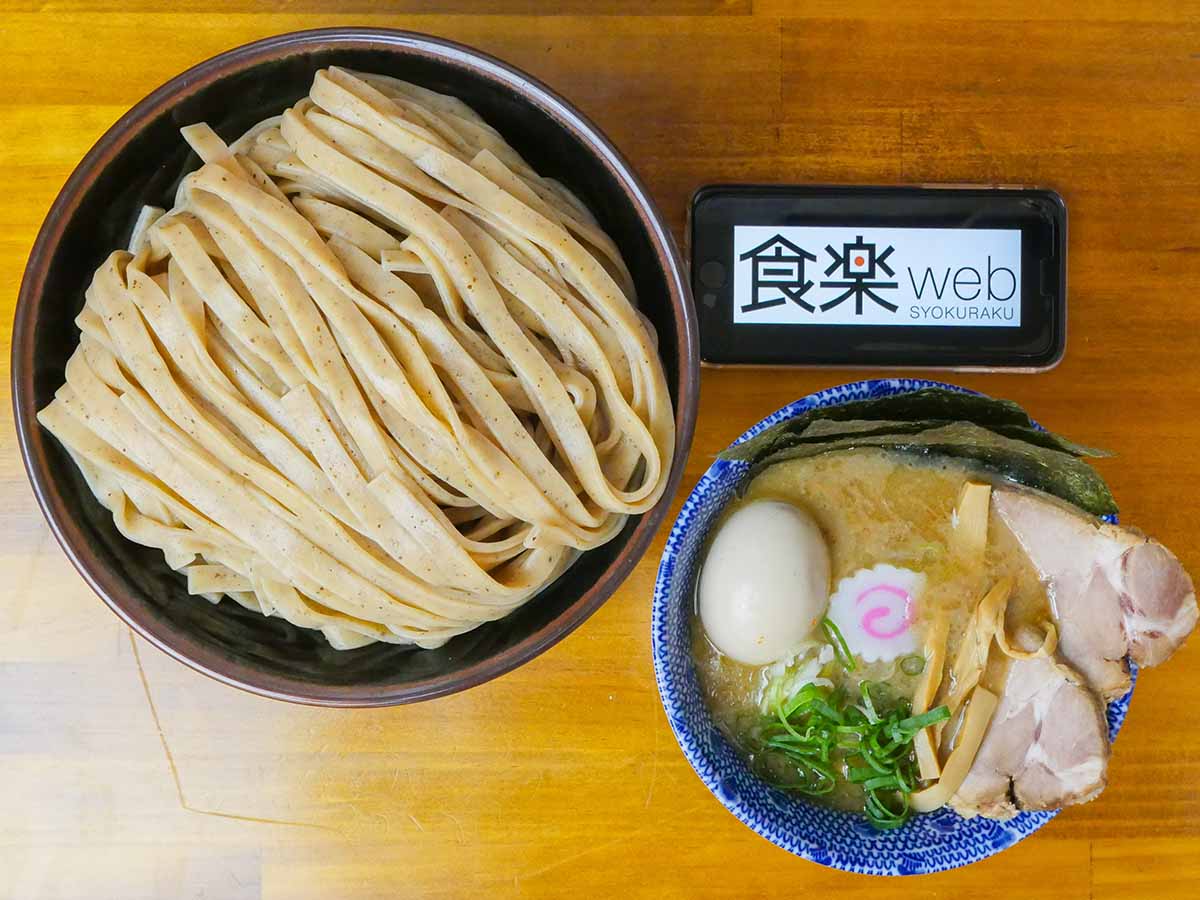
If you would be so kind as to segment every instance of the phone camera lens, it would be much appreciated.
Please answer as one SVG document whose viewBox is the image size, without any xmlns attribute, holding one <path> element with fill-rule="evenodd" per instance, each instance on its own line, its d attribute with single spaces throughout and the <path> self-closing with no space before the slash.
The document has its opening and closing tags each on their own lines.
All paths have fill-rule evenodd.
<svg viewBox="0 0 1200 900">
<path fill-rule="evenodd" d="M 714 289 L 718 289 L 724 285 L 726 277 L 726 271 L 723 264 L 715 260 L 711 260 L 703 264 L 699 271 L 699 279 L 704 286 Z"/>
</svg>

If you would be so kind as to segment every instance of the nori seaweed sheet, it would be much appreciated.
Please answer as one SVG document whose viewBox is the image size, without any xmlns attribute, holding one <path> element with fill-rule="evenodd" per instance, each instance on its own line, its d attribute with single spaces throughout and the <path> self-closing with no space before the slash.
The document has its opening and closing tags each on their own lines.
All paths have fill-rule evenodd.
<svg viewBox="0 0 1200 900">
<path fill-rule="evenodd" d="M 1059 497 L 1097 516 L 1117 512 L 1115 501 L 1100 474 L 1078 457 L 1109 455 L 1037 428 L 1018 404 L 1008 401 L 932 388 L 909 393 L 812 410 L 775 426 L 745 443 L 729 448 L 720 457 L 751 462 L 753 475 L 775 463 L 841 450 L 872 447 L 927 456 L 937 455 L 972 460 L 986 471 Z"/>
<path fill-rule="evenodd" d="M 912 421 L 874 420 L 848 420 L 814 419 L 800 434 L 791 434 L 775 444 L 774 451 L 796 443 L 809 443 L 827 439 L 831 436 L 844 434 L 885 433 L 910 434 L 967 420 L 953 420 L 929 419 Z M 987 429 L 1000 435 L 1050 449 L 1059 450 L 1078 457 L 1107 457 L 1112 455 L 1108 452 L 1078 444 L 1060 435 L 1034 427 L 1011 424 L 998 424 Z"/>
</svg>

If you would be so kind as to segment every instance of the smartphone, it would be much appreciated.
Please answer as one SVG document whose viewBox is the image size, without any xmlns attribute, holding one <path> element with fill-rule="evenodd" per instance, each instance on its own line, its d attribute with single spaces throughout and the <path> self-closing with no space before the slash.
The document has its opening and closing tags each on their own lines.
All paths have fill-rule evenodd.
<svg viewBox="0 0 1200 900">
<path fill-rule="evenodd" d="M 711 185 L 699 189 L 692 198 L 688 230 L 692 280 L 698 315 L 702 361 L 712 365 L 922 367 L 976 370 L 1044 371 L 1061 361 L 1066 344 L 1066 206 L 1057 192 L 1034 188 Z"/>
</svg>

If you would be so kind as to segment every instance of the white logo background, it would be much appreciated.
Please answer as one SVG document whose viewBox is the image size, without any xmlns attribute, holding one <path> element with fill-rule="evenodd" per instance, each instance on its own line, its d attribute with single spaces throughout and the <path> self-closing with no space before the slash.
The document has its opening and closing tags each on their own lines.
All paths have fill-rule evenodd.
<svg viewBox="0 0 1200 900">
<path fill-rule="evenodd" d="M 1021 309 L 1021 233 L 1019 229 L 979 229 L 735 226 L 734 235 L 733 321 L 737 324 L 788 324 L 1019 327 Z M 871 267 L 870 252 L 851 252 L 845 264 L 826 276 L 825 270 L 836 261 L 825 248 L 829 246 L 841 255 L 845 244 L 855 244 L 860 237 L 881 256 L 889 245 L 895 250 L 883 260 L 895 272 L 890 276 L 879 264 L 864 283 L 893 282 L 898 286 L 870 288 L 875 295 L 898 308 L 893 313 L 864 293 L 860 315 L 856 311 L 857 297 L 853 294 L 822 312 L 821 305 L 830 303 L 847 291 L 847 287 L 825 287 L 821 282 L 850 282 Z M 803 261 L 803 280 L 813 285 L 800 294 L 797 279 L 799 263 L 770 263 L 771 254 L 794 255 L 787 247 L 769 249 L 759 260 L 759 288 L 756 306 L 753 288 L 755 258 L 741 259 L 741 255 L 763 245 L 777 235 L 817 258 Z M 816 308 L 811 312 L 770 283 L 788 284 L 791 295 Z M 762 306 L 782 297 L 784 303 Z"/>
</svg>

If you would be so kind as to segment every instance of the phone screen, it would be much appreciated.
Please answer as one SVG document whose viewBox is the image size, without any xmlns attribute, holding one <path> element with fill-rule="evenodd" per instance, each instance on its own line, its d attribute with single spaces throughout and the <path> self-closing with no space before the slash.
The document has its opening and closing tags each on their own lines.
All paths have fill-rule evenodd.
<svg viewBox="0 0 1200 900">
<path fill-rule="evenodd" d="M 699 313 L 702 356 L 706 362 L 719 364 L 901 366 L 1044 369 L 1059 361 L 1065 345 L 1065 205 L 1053 191 L 1004 189 L 715 186 L 701 189 L 693 199 L 690 233 L 693 283 Z"/>
</svg>

